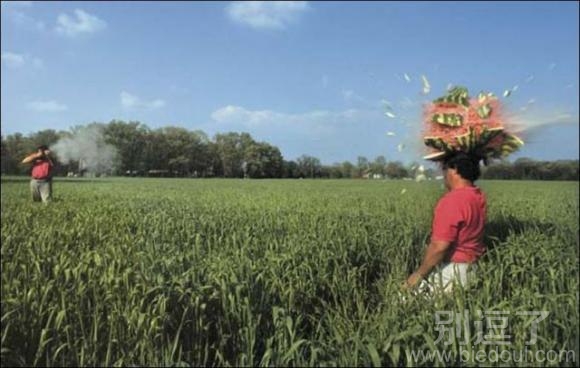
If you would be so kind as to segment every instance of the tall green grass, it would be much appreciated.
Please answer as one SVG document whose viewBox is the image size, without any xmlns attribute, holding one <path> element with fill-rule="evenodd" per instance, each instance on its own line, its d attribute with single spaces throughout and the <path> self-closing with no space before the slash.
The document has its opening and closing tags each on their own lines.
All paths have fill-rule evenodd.
<svg viewBox="0 0 580 368">
<path fill-rule="evenodd" d="M 459 290 L 447 297 L 401 299 L 398 286 L 418 265 L 429 237 L 433 206 L 444 191 L 440 182 L 368 181 L 292 181 L 120 179 L 56 180 L 54 202 L 47 206 L 30 202 L 27 181 L 3 180 L 1 197 L 2 281 L 1 364 L 42 366 L 131 365 L 308 366 L 447 365 L 460 362 L 461 337 L 455 337 L 450 345 L 434 344 L 439 334 L 434 318 L 437 311 L 470 312 L 498 311 L 509 314 L 510 349 L 573 351 L 576 366 L 579 358 L 578 273 L 578 183 L 536 182 L 481 182 L 488 199 L 487 242 L 491 248 L 479 265 L 480 279 L 472 290 Z M 527 311 L 550 311 L 548 318 L 538 324 L 538 343 L 529 347 L 530 319 L 515 314 Z M 416 362 L 409 353 L 419 351 L 445 350 L 452 354 L 452 361 Z M 496 346 L 467 344 L 466 349 L 491 351 Z M 469 331 L 477 331 L 476 319 L 468 320 Z M 567 365 L 559 360 L 538 365 Z"/>
</svg>

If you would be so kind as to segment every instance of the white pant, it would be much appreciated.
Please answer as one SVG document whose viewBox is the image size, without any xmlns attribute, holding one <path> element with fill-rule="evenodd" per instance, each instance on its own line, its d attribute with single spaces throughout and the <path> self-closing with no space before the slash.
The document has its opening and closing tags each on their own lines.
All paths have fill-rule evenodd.
<svg viewBox="0 0 580 368">
<path fill-rule="evenodd" d="M 417 290 L 422 291 L 432 292 L 436 291 L 451 292 L 454 285 L 458 286 L 465 287 L 474 279 L 475 264 L 463 263 L 450 263 L 452 262 L 443 264 L 438 268 L 432 271 L 426 280 L 422 280 Z"/>
</svg>

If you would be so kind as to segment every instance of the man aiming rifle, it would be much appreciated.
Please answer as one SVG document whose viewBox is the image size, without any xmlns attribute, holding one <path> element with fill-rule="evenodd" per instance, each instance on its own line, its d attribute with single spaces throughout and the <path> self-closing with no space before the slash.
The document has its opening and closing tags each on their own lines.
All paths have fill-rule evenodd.
<svg viewBox="0 0 580 368">
<path fill-rule="evenodd" d="M 50 155 L 50 151 L 46 145 L 42 145 L 38 147 L 36 152 L 25 157 L 21 162 L 24 164 L 32 163 L 30 187 L 33 201 L 37 202 L 41 201 L 48 204 L 52 199 L 52 171 L 54 167 L 54 164 Z"/>
</svg>

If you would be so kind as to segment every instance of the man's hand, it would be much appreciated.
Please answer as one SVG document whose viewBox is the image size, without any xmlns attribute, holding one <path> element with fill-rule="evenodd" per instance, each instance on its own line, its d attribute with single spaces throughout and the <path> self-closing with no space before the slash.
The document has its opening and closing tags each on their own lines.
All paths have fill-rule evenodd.
<svg viewBox="0 0 580 368">
<path fill-rule="evenodd" d="M 422 275 L 416 272 L 414 272 L 414 273 L 410 275 L 404 283 L 403 282 L 402 288 L 408 290 L 408 289 L 412 289 L 418 285 L 423 279 Z"/>
<path fill-rule="evenodd" d="M 37 159 L 41 159 L 45 157 L 47 157 L 50 161 L 50 157 L 49 159 L 48 155 L 50 152 L 50 150 L 43 150 L 39 149 L 37 152 L 29 154 L 28 156 L 23 159 L 22 163 L 24 164 L 32 162 Z"/>
<path fill-rule="evenodd" d="M 51 152 L 51 151 L 47 149 L 48 150 L 39 150 L 36 155 L 36 158 L 42 158 L 49 157 L 49 155 Z"/>
</svg>

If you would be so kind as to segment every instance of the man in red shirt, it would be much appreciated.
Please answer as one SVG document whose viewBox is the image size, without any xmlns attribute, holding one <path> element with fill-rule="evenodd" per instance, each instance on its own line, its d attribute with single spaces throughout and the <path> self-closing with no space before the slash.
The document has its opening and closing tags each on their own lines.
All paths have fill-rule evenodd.
<svg viewBox="0 0 580 368">
<path fill-rule="evenodd" d="M 464 153 L 458 153 L 444 160 L 443 165 L 445 184 L 448 191 L 438 202 L 435 209 L 432 227 L 431 242 L 427 248 L 422 262 L 419 268 L 409 276 L 403 287 L 410 289 L 419 285 L 419 289 L 451 291 L 454 282 L 465 286 L 471 274 L 470 270 L 476 261 L 485 253 L 486 247 L 483 241 L 484 228 L 486 219 L 486 199 L 484 194 L 474 183 L 480 176 L 479 161 Z M 440 268 L 435 270 L 436 266 Z"/>
<path fill-rule="evenodd" d="M 38 146 L 37 152 L 31 154 L 23 159 L 22 163 L 32 163 L 31 178 L 30 187 L 33 201 L 37 202 L 42 200 L 42 202 L 46 203 L 52 200 L 52 170 L 54 166 L 52 159 L 50 157 L 50 151 L 46 145 Z"/>
</svg>

